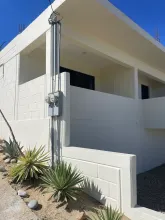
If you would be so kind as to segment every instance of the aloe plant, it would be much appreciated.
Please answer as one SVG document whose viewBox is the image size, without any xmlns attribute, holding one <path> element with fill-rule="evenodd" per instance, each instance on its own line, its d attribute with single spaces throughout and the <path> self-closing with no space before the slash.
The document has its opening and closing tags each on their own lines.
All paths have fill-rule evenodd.
<svg viewBox="0 0 165 220">
<path fill-rule="evenodd" d="M 11 170 L 10 174 L 14 181 L 18 182 L 22 182 L 28 179 L 39 179 L 40 175 L 43 175 L 46 169 L 48 169 L 48 164 L 49 158 L 48 153 L 45 153 L 44 146 L 42 146 L 37 149 L 37 147 L 35 147 L 32 149 L 27 150 L 24 155 L 18 158 L 18 162 Z"/>
<path fill-rule="evenodd" d="M 20 151 L 18 149 L 18 144 L 13 141 L 9 138 L 9 142 L 5 140 L 4 141 L 5 146 L 3 146 L 3 149 L 4 153 L 7 153 L 11 160 L 12 159 L 17 159 L 20 155 Z M 22 151 L 22 148 L 21 148 L 19 143 L 19 147 Z"/>
<path fill-rule="evenodd" d="M 76 168 L 72 168 L 71 164 L 68 164 L 64 162 L 59 162 L 61 163 L 56 164 L 54 168 L 49 169 L 48 173 L 47 171 L 45 175 L 46 176 L 41 177 L 41 178 L 43 182 L 42 187 L 47 188 L 51 193 L 52 191 L 52 197 L 53 197 L 58 201 L 64 202 L 64 201 L 68 202 L 71 200 L 76 200 L 78 195 L 82 190 L 82 187 L 80 186 L 84 179 L 84 178 L 81 174 Z"/>
<path fill-rule="evenodd" d="M 87 218 L 90 220 L 121 220 L 123 216 L 123 215 L 119 210 L 115 209 L 114 210 L 110 205 L 110 207 L 106 207 L 103 209 L 101 209 L 92 217 Z"/>
</svg>

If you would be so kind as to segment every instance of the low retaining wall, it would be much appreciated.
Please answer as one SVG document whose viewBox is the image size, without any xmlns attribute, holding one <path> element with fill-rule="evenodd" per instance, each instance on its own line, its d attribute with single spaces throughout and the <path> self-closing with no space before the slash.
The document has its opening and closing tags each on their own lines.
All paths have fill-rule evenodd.
<svg viewBox="0 0 165 220">
<path fill-rule="evenodd" d="M 97 200 L 106 205 L 111 205 L 115 208 L 119 208 L 122 212 L 132 220 L 165 220 L 165 214 L 160 213 L 146 208 L 137 206 L 136 175 L 136 156 L 127 154 L 109 152 L 105 151 L 86 149 L 78 147 L 63 147 L 62 156 L 64 160 L 70 163 L 78 168 L 89 180 L 87 192 L 93 197 Z"/>
<path fill-rule="evenodd" d="M 90 189 L 90 194 L 102 203 L 108 205 L 112 205 L 115 209 L 116 207 L 125 212 L 131 207 L 135 207 L 136 203 L 136 156 L 132 155 L 117 153 L 103 151 L 97 150 L 86 149 L 75 147 L 64 147 L 62 152 L 64 160 L 71 163 L 75 166 L 81 171 L 82 171 L 85 176 L 89 178 L 88 186 Z"/>
</svg>

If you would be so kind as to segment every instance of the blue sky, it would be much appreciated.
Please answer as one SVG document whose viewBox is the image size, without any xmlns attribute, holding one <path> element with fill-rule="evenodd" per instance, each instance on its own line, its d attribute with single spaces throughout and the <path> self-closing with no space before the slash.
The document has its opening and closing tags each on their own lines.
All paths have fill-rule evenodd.
<svg viewBox="0 0 165 220">
<path fill-rule="evenodd" d="M 112 3 L 118 8 L 122 11 L 134 21 L 139 25 L 153 36 L 155 36 L 156 29 L 158 28 L 159 30 L 160 37 L 161 43 L 165 44 L 165 1 L 163 0 L 110 0 L 111 4 Z"/>
<path fill-rule="evenodd" d="M 48 0 L 0 0 L 0 7 L 1 11 L 0 14 L 0 44 L 4 41 L 8 42 L 14 38 L 18 33 L 18 28 L 19 24 L 23 24 L 28 25 L 46 8 L 49 4 Z M 153 36 L 157 27 L 159 28 L 161 43 L 165 44 L 165 0 L 110 0 L 112 3 L 126 14 L 133 20 Z"/>
</svg>

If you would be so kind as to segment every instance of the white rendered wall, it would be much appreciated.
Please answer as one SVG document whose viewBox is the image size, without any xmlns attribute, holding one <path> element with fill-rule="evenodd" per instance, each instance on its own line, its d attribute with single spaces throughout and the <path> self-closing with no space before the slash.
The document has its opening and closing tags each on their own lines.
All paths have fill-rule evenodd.
<svg viewBox="0 0 165 220">
<path fill-rule="evenodd" d="M 134 154 L 137 156 L 137 173 L 145 171 L 163 163 L 164 163 L 165 153 L 164 147 L 165 139 L 165 130 L 149 130 L 145 129 L 143 119 L 143 109 L 142 100 L 137 100 L 109 94 L 73 87 L 71 85 L 71 93 L 70 97 L 71 101 L 71 125 L 70 129 L 71 135 L 71 145 L 74 146 L 110 151 Z"/>
<path fill-rule="evenodd" d="M 45 50 L 41 49 L 37 48 L 39 49 L 36 49 L 30 53 L 28 54 L 21 54 L 20 59 L 20 69 L 19 84 L 21 84 L 26 83 L 26 82 L 34 79 L 40 76 L 45 74 L 46 72 L 46 57 Z"/>
<path fill-rule="evenodd" d="M 121 96 L 134 98 L 133 78 L 134 70 L 132 69 L 123 67 L 119 65 L 115 65 L 110 68 L 106 68 L 101 74 L 100 81 L 101 86 L 101 90 L 100 91 L 112 94 L 120 95 Z"/>
<path fill-rule="evenodd" d="M 48 151 L 50 139 L 50 133 L 49 129 L 50 125 L 49 119 L 32 119 L 30 120 L 25 120 L 13 121 L 9 121 L 10 124 L 14 132 L 16 138 L 18 142 L 20 142 L 23 147 L 24 145 L 24 149 L 29 148 L 29 147 L 32 148 L 35 146 L 39 147 L 40 145 L 45 146 L 45 150 L 46 148 Z M 0 137 L 5 139 L 8 140 L 11 136 L 10 132 L 8 128 L 4 122 L 1 122 L 0 125 Z"/>
<path fill-rule="evenodd" d="M 162 97 L 158 98 L 154 98 L 141 101 L 143 102 L 143 108 L 144 120 L 144 124 L 145 128 L 154 129 L 165 129 L 165 97 Z"/>
</svg>

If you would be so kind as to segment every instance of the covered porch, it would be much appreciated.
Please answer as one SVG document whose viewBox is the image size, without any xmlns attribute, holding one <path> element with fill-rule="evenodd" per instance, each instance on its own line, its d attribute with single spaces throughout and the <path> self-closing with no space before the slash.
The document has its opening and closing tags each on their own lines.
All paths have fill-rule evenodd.
<svg viewBox="0 0 165 220">
<path fill-rule="evenodd" d="M 70 72 L 70 84 L 73 86 L 102 92 L 126 97 L 131 98 L 135 98 L 135 68 L 127 65 L 112 58 L 107 58 L 103 53 L 99 52 L 99 53 L 93 48 L 82 44 L 77 42 L 71 38 L 62 35 L 60 54 L 60 72 Z M 22 51 L 20 55 L 20 65 L 19 84 L 20 86 L 36 79 L 43 76 L 48 77 L 49 73 L 50 66 L 50 50 L 48 50 L 49 38 L 49 32 L 42 36 Z"/>
</svg>

